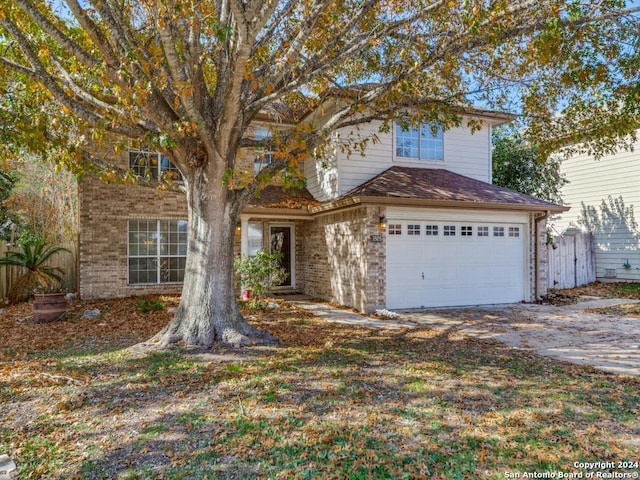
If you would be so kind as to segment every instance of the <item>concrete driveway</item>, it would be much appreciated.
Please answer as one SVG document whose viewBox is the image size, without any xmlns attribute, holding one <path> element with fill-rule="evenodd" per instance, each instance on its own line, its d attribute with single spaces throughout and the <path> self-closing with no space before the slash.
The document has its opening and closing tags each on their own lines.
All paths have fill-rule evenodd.
<svg viewBox="0 0 640 480">
<path fill-rule="evenodd" d="M 597 368 L 620 374 L 640 376 L 640 318 L 585 312 L 585 309 L 637 302 L 637 300 L 613 299 L 583 301 L 573 305 L 560 306 L 529 304 L 520 304 L 401 312 L 403 320 L 422 326 L 444 331 L 448 330 L 475 337 L 494 339 L 511 347 L 535 352 L 541 355 L 575 363 L 592 365 Z"/>
</svg>

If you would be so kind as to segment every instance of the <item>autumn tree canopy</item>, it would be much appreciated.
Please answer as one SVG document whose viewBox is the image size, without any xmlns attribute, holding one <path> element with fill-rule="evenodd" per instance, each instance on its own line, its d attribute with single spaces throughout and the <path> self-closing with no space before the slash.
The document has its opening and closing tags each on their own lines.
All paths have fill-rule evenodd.
<svg viewBox="0 0 640 480">
<path fill-rule="evenodd" d="M 182 302 L 176 316 L 161 336 L 164 344 L 180 340 L 204 345 L 219 340 L 240 344 L 257 335 L 239 315 L 234 298 L 231 261 L 234 228 L 243 205 L 276 173 L 291 181 L 299 175 L 298 163 L 318 150 L 336 130 L 378 118 L 386 129 L 394 119 L 407 124 L 437 120 L 447 127 L 458 123 L 467 104 L 514 112 L 526 120 L 528 131 L 547 149 L 575 141 L 594 140 L 594 133 L 630 133 L 638 121 L 638 9 L 625 9 L 624 1 L 532 0 L 461 1 L 383 0 L 0 0 L 0 83 L 7 100 L 0 109 L 4 133 L 32 144 L 63 142 L 72 148 L 58 160 L 78 171 L 87 171 L 107 178 L 135 182 L 132 175 L 109 164 L 109 152 L 96 156 L 94 145 L 109 135 L 124 139 L 113 143 L 113 150 L 125 147 L 127 138 L 143 142 L 165 153 L 182 172 L 186 199 L 189 209 L 189 251 Z M 295 127 L 277 130 L 274 160 L 255 178 L 244 178 L 235 166 L 239 149 L 263 146 L 249 134 L 252 121 L 264 114 L 277 121 L 280 114 L 298 120 Z M 606 149 L 614 144 L 608 140 L 593 145 Z M 202 266 L 213 264 L 220 268 L 203 270 Z"/>
<path fill-rule="evenodd" d="M 520 132 L 511 128 L 498 128 L 493 132 L 492 167 L 492 182 L 496 185 L 507 188 L 558 204 L 562 204 L 561 188 L 566 184 L 567 180 L 561 171 L 561 159 L 557 156 L 552 156 L 545 161 L 541 160 L 536 148 L 522 136 Z"/>
</svg>

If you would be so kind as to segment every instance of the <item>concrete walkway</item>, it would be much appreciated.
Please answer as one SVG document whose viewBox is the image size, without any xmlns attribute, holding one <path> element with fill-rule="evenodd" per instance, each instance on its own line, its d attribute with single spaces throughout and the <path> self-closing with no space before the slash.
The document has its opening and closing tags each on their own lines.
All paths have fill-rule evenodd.
<svg viewBox="0 0 640 480">
<path fill-rule="evenodd" d="M 640 318 L 585 312 L 585 309 L 602 307 L 637 302 L 637 300 L 619 299 L 596 299 L 565 306 L 518 304 L 411 311 L 402 311 L 400 319 L 376 319 L 316 301 L 308 297 L 296 299 L 286 299 L 328 321 L 378 329 L 430 328 L 440 331 L 448 331 L 480 338 L 493 339 L 517 349 L 533 351 L 541 355 L 579 364 L 586 364 L 611 372 L 635 376 L 640 376 Z"/>
<path fill-rule="evenodd" d="M 359 326 L 366 328 L 379 329 L 385 328 L 392 329 L 417 328 L 416 323 L 408 321 L 404 318 L 394 319 L 379 319 L 359 314 L 345 309 L 332 306 L 326 303 L 315 300 L 310 297 L 305 297 L 301 296 L 295 299 L 287 300 L 319 317 L 331 322 Z"/>
<path fill-rule="evenodd" d="M 560 306 L 529 304 L 521 304 L 412 312 L 405 312 L 406 318 L 422 326 L 442 330 L 449 330 L 476 337 L 494 339 L 515 348 L 532 351 L 539 354 L 578 364 L 588 364 L 600 369 L 622 374 L 640 376 L 640 319 L 636 317 L 627 317 L 585 312 L 588 309 L 637 302 L 629 299 L 604 299 L 582 302 L 573 305 Z"/>
</svg>

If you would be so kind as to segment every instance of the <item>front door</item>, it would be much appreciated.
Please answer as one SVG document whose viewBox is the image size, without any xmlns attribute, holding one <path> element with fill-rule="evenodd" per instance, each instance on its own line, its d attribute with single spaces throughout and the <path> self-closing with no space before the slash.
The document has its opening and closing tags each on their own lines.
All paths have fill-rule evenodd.
<svg viewBox="0 0 640 480">
<path fill-rule="evenodd" d="M 270 252 L 282 252 L 281 265 L 285 270 L 287 275 L 284 281 L 276 286 L 280 287 L 294 287 L 293 273 L 294 259 L 293 251 L 292 226 L 290 225 L 270 225 Z"/>
</svg>

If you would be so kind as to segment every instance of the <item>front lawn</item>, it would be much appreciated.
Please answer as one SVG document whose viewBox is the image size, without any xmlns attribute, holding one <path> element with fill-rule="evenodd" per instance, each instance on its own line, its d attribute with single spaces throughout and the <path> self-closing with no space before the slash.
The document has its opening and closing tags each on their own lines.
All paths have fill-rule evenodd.
<svg viewBox="0 0 640 480">
<path fill-rule="evenodd" d="M 126 347 L 146 339 L 170 318 L 166 311 L 140 313 L 132 299 L 90 305 L 78 303 L 67 321 L 48 325 L 29 325 L 24 308 L 12 307 L 0 318 L 0 451 L 15 459 L 22 478 L 223 479 L 281 478 L 286 479 L 401 479 L 405 478 L 500 479 L 515 474 L 556 472 L 634 472 L 638 469 L 607 468 L 585 469 L 574 462 L 640 462 L 640 381 L 539 357 L 494 343 L 426 330 L 376 331 L 327 323 L 289 305 L 251 320 L 281 338 L 281 347 L 268 349 L 157 352 L 146 355 Z M 99 319 L 79 319 L 79 311 L 98 306 L 104 313 Z"/>
<path fill-rule="evenodd" d="M 559 294 L 577 298 L 581 296 L 592 296 L 606 298 L 621 298 L 636 299 L 640 300 L 640 283 L 628 282 L 614 282 L 608 283 L 594 282 L 583 286 L 569 289 L 553 289 L 550 291 Z"/>
</svg>

